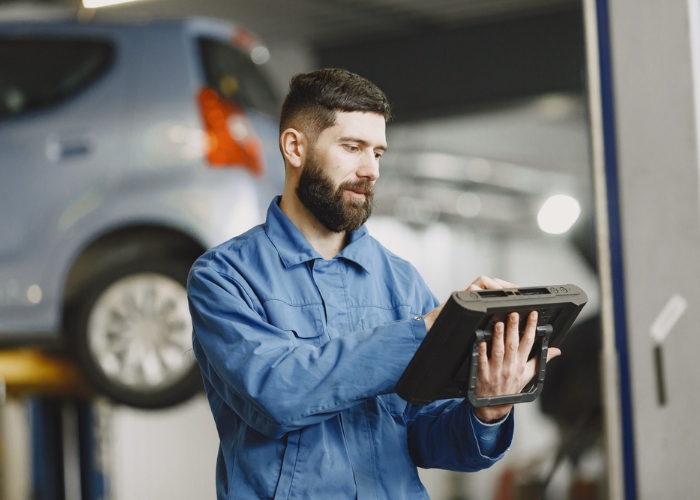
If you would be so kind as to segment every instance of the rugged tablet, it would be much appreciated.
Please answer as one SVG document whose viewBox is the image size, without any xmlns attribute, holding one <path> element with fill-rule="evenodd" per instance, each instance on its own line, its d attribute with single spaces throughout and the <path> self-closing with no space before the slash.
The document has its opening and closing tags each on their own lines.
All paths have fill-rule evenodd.
<svg viewBox="0 0 700 500">
<path fill-rule="evenodd" d="M 453 293 L 405 370 L 395 389 L 397 394 L 410 403 L 425 404 L 442 399 L 467 397 L 473 406 L 478 407 L 534 401 L 541 391 L 545 376 L 547 352 L 549 346 L 558 346 L 588 300 L 587 295 L 578 286 L 567 284 L 554 286 L 517 288 L 497 290 L 463 291 Z M 538 311 L 537 338 L 529 357 L 538 357 L 537 374 L 521 393 L 517 394 L 478 398 L 474 392 L 476 381 L 479 342 L 486 340 L 490 344 L 495 323 L 507 320 L 508 313 L 517 312 L 520 316 L 520 331 L 522 335 L 527 317 L 531 311 Z"/>
</svg>

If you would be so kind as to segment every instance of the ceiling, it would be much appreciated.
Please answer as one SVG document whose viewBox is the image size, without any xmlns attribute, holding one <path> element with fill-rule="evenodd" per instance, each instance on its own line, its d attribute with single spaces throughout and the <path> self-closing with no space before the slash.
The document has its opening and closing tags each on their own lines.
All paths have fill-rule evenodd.
<svg viewBox="0 0 700 500">
<path fill-rule="evenodd" d="M 97 9 L 94 13 L 94 20 L 169 18 L 195 15 L 220 18 L 242 24 L 266 41 L 273 42 L 284 40 L 296 40 L 322 45 L 361 40 L 371 37 L 388 37 L 456 27 L 489 19 L 528 15 L 554 9 L 568 8 L 580 4 L 579 0 L 435 0 L 427 1 L 405 0 L 159 0 L 137 0 L 129 3 Z M 33 4 L 54 5 L 77 9 L 81 0 L 44 0 Z M 25 5 L 32 2 L 0 0 L 0 4 Z"/>
</svg>

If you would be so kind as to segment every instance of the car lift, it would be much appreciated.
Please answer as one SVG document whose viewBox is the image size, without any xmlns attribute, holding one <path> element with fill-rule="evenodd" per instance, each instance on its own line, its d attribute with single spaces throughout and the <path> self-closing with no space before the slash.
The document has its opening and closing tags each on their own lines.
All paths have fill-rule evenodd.
<svg viewBox="0 0 700 500">
<path fill-rule="evenodd" d="M 75 364 L 64 358 L 33 349 L 0 350 L 0 395 L 3 391 L 6 398 L 27 398 L 30 424 L 31 498 L 35 500 L 102 500 L 108 498 L 108 481 L 99 459 L 99 440 L 95 431 L 97 422 L 92 400 L 94 393 L 84 380 Z"/>
</svg>

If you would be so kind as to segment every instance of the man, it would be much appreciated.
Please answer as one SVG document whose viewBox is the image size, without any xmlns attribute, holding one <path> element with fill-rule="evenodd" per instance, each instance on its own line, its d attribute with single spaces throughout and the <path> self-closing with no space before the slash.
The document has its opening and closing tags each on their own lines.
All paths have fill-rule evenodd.
<svg viewBox="0 0 700 500">
<path fill-rule="evenodd" d="M 511 406 L 472 409 L 464 400 L 440 401 L 426 407 L 407 404 L 392 390 L 441 308 L 415 269 L 372 239 L 363 224 L 370 215 L 380 156 L 386 151 L 385 124 L 391 114 L 386 96 L 372 83 L 345 70 L 327 69 L 294 76 L 281 112 L 280 147 L 285 162 L 286 178 L 283 194 L 271 203 L 265 223 L 207 252 L 193 265 L 188 286 L 194 329 L 194 348 L 221 441 L 217 464 L 217 494 L 219 499 L 297 498 L 318 499 L 427 499 L 415 466 L 474 471 L 493 465 L 510 447 L 514 424 Z M 477 395 L 484 396 L 519 392 L 535 372 L 534 361 L 526 361 L 535 336 L 536 315 L 532 313 L 520 341 L 517 315 L 497 325 L 490 360 L 484 343 L 480 350 Z M 513 285 L 481 276 L 468 289 L 497 288 Z"/>
</svg>

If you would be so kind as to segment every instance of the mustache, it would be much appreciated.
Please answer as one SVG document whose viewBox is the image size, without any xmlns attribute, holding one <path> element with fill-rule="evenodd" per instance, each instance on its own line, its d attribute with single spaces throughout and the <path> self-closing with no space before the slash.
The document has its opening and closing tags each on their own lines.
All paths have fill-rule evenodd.
<svg viewBox="0 0 700 500">
<path fill-rule="evenodd" d="M 338 187 L 338 191 L 350 190 L 363 193 L 367 196 L 373 196 L 374 192 L 374 185 L 371 181 L 367 180 L 359 180 L 357 181 L 348 181 L 343 183 Z"/>
</svg>

